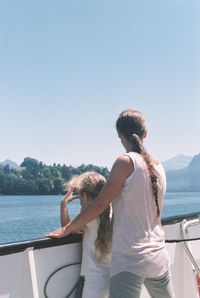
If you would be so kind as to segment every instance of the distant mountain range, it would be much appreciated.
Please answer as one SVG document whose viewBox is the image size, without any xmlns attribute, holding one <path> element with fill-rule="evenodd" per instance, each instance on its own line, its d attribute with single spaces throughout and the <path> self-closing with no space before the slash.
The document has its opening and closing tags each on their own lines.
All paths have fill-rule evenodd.
<svg viewBox="0 0 200 298">
<path fill-rule="evenodd" d="M 180 155 L 182 154 L 178 155 L 166 161 L 162 162 L 163 165 L 165 169 L 165 171 L 178 170 L 183 168 L 189 165 L 190 161 L 191 162 L 193 158 L 192 156 Z"/>
<path fill-rule="evenodd" d="M 8 159 L 7 159 L 2 162 L 0 162 L 0 163 L 2 166 L 9 165 L 9 167 L 14 169 L 19 168 L 19 165 L 13 161 L 12 161 Z"/>
<path fill-rule="evenodd" d="M 162 163 L 165 169 L 167 177 L 167 191 L 170 192 L 200 192 L 200 153 L 193 157 L 189 156 L 181 155 L 179 155 L 168 160 Z M 4 165 L 9 165 L 10 168 L 15 168 L 13 169 L 19 168 L 18 164 L 8 159 L 4 160 L 6 161 L 0 162 L 1 165 L 6 166 Z"/>
<path fill-rule="evenodd" d="M 193 158 L 192 156 L 180 155 L 182 154 L 178 155 L 177 156 L 163 162 L 162 163 L 165 169 L 165 171 L 168 171 L 181 169 L 189 165 L 189 164 Z M 2 162 L 0 162 L 1 165 L 6 166 L 4 165 L 9 165 L 9 167 L 14 169 L 19 168 L 19 165 L 15 162 L 11 160 L 7 159 Z"/>
<path fill-rule="evenodd" d="M 200 192 L 200 152 L 199 154 L 194 156 L 190 162 L 189 165 L 181 169 L 167 171 L 166 173 L 167 177 L 167 191 L 172 192 Z"/>
</svg>

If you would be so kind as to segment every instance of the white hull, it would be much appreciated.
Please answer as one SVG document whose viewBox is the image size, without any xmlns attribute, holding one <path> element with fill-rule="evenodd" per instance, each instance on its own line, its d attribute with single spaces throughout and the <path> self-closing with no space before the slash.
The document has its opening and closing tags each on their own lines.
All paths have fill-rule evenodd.
<svg viewBox="0 0 200 298">
<path fill-rule="evenodd" d="M 52 240 L 50 239 L 0 246 L 0 298 L 65 298 L 77 281 L 79 277 L 81 257 L 81 246 L 80 235 L 76 234 L 60 240 Z M 195 264 L 192 264 L 183 242 L 173 243 L 166 243 L 171 261 L 171 265 L 172 277 L 176 295 L 177 298 L 200 298 L 198 290 L 196 277 L 198 268 L 194 269 L 196 262 L 200 266 L 200 240 L 193 241 L 186 242 L 191 251 L 194 258 Z M 194 225 L 190 227 L 182 234 L 181 230 L 182 224 L 181 222 L 183 218 L 180 217 L 178 222 L 174 222 L 174 218 L 169 220 L 165 220 L 165 225 L 164 227 L 167 240 L 180 239 L 184 236 L 188 238 L 200 238 L 200 225 L 197 219 L 193 220 Z M 149 297 L 148 293 L 143 288 L 141 298 L 145 298 Z M 190 217 L 198 218 L 196 214 Z M 74 293 L 69 297 L 75 297 Z M 64 266 L 74 264 L 66 267 Z"/>
</svg>

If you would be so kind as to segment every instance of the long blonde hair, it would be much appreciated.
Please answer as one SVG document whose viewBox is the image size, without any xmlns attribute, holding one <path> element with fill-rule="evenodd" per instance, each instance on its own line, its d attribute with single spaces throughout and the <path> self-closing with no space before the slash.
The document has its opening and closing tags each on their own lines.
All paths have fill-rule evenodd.
<svg viewBox="0 0 200 298">
<path fill-rule="evenodd" d="M 105 179 L 101 174 L 94 172 L 85 172 L 79 176 L 75 176 L 68 182 L 67 187 L 68 188 L 74 188 L 77 192 L 81 194 L 86 193 L 86 194 L 90 200 L 94 200 L 97 196 L 105 184 L 106 180 Z M 100 259 L 104 259 L 110 250 L 112 234 L 112 220 L 110 214 L 111 214 L 111 210 L 110 205 L 99 217 L 100 220 L 97 234 L 97 238 L 95 242 L 95 247 Z"/>
</svg>

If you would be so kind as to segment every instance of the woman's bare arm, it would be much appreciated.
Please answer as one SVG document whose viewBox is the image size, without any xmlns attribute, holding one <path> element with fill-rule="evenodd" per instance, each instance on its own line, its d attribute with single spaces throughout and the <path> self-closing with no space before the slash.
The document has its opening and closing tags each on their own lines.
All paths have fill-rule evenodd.
<svg viewBox="0 0 200 298">
<path fill-rule="evenodd" d="M 61 238 L 71 233 L 79 230 L 92 220 L 102 213 L 108 206 L 113 199 L 120 191 L 124 183 L 128 176 L 132 173 L 134 169 L 133 164 L 131 160 L 128 156 L 125 155 L 118 158 L 115 162 L 113 166 L 109 177 L 104 187 L 99 194 L 95 200 L 82 212 L 73 220 L 68 223 L 67 225 L 62 228 L 56 230 L 49 233 L 48 234 L 49 237 Z"/>
</svg>

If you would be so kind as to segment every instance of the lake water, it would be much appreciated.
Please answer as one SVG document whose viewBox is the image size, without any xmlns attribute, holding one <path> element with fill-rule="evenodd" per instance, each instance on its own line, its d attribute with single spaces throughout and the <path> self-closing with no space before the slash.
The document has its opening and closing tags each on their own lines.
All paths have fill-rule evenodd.
<svg viewBox="0 0 200 298">
<path fill-rule="evenodd" d="M 43 238 L 46 233 L 56 228 L 60 225 L 59 218 L 59 212 L 61 196 L 0 196 L 0 244 L 6 243 Z M 195 212 L 200 212 L 200 193 L 167 193 L 165 197 L 165 202 L 162 217 L 166 217 L 176 215 Z M 80 211 L 80 206 L 78 201 L 72 201 L 69 206 L 69 211 L 71 218 L 75 217 Z"/>
</svg>

